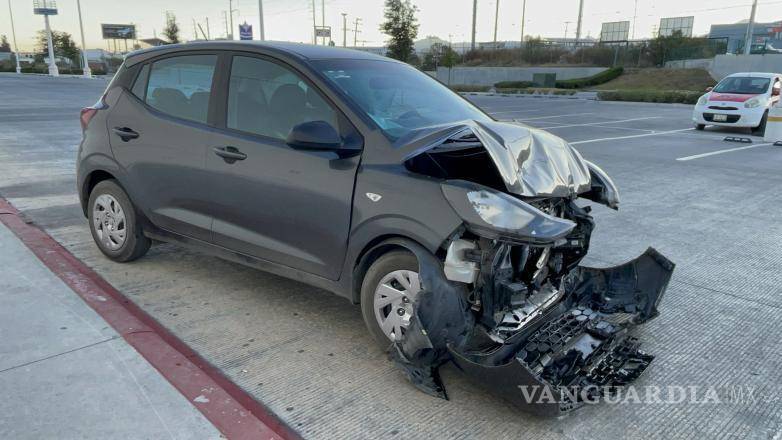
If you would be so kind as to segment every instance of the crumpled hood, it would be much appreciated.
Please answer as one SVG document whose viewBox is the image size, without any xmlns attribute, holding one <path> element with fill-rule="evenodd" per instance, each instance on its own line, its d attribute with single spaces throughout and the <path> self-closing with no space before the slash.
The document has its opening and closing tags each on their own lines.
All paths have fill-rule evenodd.
<svg viewBox="0 0 782 440">
<path fill-rule="evenodd" d="M 562 139 L 547 132 L 518 123 L 487 121 L 482 122 L 470 120 L 447 126 L 441 126 L 422 129 L 410 138 L 401 140 L 402 144 L 413 150 L 405 160 L 441 146 L 448 139 L 469 129 L 485 148 L 492 159 L 509 192 L 526 197 L 571 197 L 590 190 L 591 183 L 590 172 L 586 162 L 577 151 Z"/>
<path fill-rule="evenodd" d="M 570 197 L 589 190 L 591 180 L 589 171 L 585 161 L 578 152 L 562 139 L 545 131 L 514 123 L 491 122 L 486 123 L 476 122 L 472 130 L 490 154 L 507 186 L 508 191 L 523 196 Z"/>
</svg>

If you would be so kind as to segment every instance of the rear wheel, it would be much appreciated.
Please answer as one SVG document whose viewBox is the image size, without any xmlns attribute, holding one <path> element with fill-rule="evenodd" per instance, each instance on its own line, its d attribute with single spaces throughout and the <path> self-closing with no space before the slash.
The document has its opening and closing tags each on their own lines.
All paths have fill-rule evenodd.
<svg viewBox="0 0 782 440">
<path fill-rule="evenodd" d="M 414 255 L 406 251 L 392 251 L 378 258 L 370 267 L 365 275 L 361 289 L 361 305 L 363 318 L 370 333 L 382 349 L 386 349 L 390 343 L 403 338 L 408 327 L 413 313 L 413 305 L 416 295 L 421 291 L 418 262 Z"/>
<path fill-rule="evenodd" d="M 696 124 L 695 127 L 696 130 L 703 131 L 705 128 L 706 127 L 705 124 Z"/>
<path fill-rule="evenodd" d="M 126 262 L 139 258 L 147 252 L 151 244 L 150 240 L 144 236 L 137 220 L 134 207 L 124 190 L 113 180 L 99 181 L 90 194 L 88 205 L 88 212 L 91 234 L 101 252 L 113 261 Z"/>
<path fill-rule="evenodd" d="M 763 116 L 759 125 L 756 127 L 752 129 L 752 134 L 758 136 L 762 136 L 764 135 L 768 117 L 768 111 L 766 111 Z"/>
</svg>

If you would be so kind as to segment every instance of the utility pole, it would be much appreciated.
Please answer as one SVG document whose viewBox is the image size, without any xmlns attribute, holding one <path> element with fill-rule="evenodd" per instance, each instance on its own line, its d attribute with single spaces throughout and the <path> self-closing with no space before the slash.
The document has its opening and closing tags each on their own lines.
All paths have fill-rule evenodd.
<svg viewBox="0 0 782 440">
<path fill-rule="evenodd" d="M 564 39 L 563 43 L 566 44 L 566 41 L 568 32 L 569 24 L 573 23 L 569 21 L 566 21 L 565 24 L 565 28 Z"/>
<path fill-rule="evenodd" d="M 526 1 L 528 0 L 523 0 L 522 10 L 521 27 L 521 47 L 523 47 L 524 43 L 524 35 L 525 25 Z"/>
<path fill-rule="evenodd" d="M 493 40 L 494 44 L 494 49 L 497 49 L 497 42 L 498 22 L 498 17 L 500 0 L 496 0 L 495 20 L 494 27 L 494 36 Z"/>
<path fill-rule="evenodd" d="M 343 18 L 343 47 L 346 47 L 347 25 L 347 21 L 346 19 L 347 17 L 347 13 L 341 13 L 341 14 Z"/>
<path fill-rule="evenodd" d="M 226 35 L 226 39 L 231 39 L 229 28 L 228 19 L 228 15 L 226 11 L 222 11 L 224 24 Z"/>
<path fill-rule="evenodd" d="M 357 38 L 357 34 L 361 32 L 359 29 L 360 22 L 363 20 L 361 18 L 357 18 L 355 19 L 354 30 L 354 47 L 357 47 L 357 42 L 358 42 Z"/>
<path fill-rule="evenodd" d="M 476 29 L 477 7 L 477 0 L 473 0 L 473 12 L 472 23 L 471 46 L 471 50 L 475 50 L 476 38 Z"/>
<path fill-rule="evenodd" d="M 263 6 L 263 0 L 258 0 L 259 10 L 259 33 L 260 39 L 261 41 L 265 41 L 264 19 Z"/>
<path fill-rule="evenodd" d="M 575 45 L 577 46 L 579 42 L 581 37 L 583 12 L 584 0 L 579 0 L 579 9 L 577 25 L 575 40 Z"/>
<path fill-rule="evenodd" d="M 316 10 L 316 5 L 315 0 L 312 0 L 312 8 L 313 28 L 313 44 L 317 44 L 317 31 Z"/>
<path fill-rule="evenodd" d="M 230 32 L 228 33 L 228 37 L 229 41 L 234 39 L 233 32 L 234 28 L 233 21 L 233 13 L 234 11 L 232 5 L 233 0 L 229 0 L 229 8 L 228 12 L 230 25 Z"/>
<path fill-rule="evenodd" d="M 325 0 L 321 0 L 322 25 L 321 28 L 325 30 Z M 327 45 L 327 43 L 325 35 L 324 34 L 323 41 L 323 46 Z"/>
<path fill-rule="evenodd" d="M 82 16 L 80 4 L 80 0 L 77 0 L 77 6 L 81 37 L 82 48 L 83 70 L 83 76 L 91 79 L 91 71 L 88 62 L 86 53 L 86 49 L 82 18 Z"/>
<path fill-rule="evenodd" d="M 207 40 L 211 40 L 210 32 L 209 17 L 205 17 L 206 27 L 206 36 Z"/>
<path fill-rule="evenodd" d="M 14 46 L 16 63 L 16 73 L 19 74 L 21 73 L 21 70 L 19 58 L 19 53 L 16 38 L 11 5 L 11 1 L 8 0 L 9 14 L 11 23 L 12 34 Z"/>
<path fill-rule="evenodd" d="M 196 22 L 194 18 L 192 18 L 193 27 L 194 35 L 194 39 L 197 40 L 198 40 L 198 30 Z"/>
<path fill-rule="evenodd" d="M 635 0 L 634 5 L 633 27 L 632 36 L 631 34 L 631 39 L 635 40 L 637 18 L 638 0 Z"/>
<path fill-rule="evenodd" d="M 754 24 L 756 14 L 757 4 L 757 0 L 754 0 L 752 5 L 750 18 L 748 24 L 746 33 L 744 53 L 746 55 L 750 55 L 751 51 L 751 47 L 753 38 Z"/>
</svg>

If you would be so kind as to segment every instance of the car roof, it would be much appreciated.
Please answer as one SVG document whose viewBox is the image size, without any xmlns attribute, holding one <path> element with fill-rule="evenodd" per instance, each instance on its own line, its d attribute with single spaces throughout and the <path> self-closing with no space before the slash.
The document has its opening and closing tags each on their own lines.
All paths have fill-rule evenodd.
<svg viewBox="0 0 782 440">
<path fill-rule="evenodd" d="M 231 50 L 269 52 L 290 56 L 305 61 L 325 59 L 350 59 L 388 61 L 397 62 L 393 59 L 364 51 L 337 47 L 288 42 L 268 41 L 241 41 L 220 40 L 216 41 L 200 41 L 160 46 L 136 51 L 129 53 L 125 59 L 128 67 L 150 58 L 166 54 L 192 50 Z"/>
<path fill-rule="evenodd" d="M 734 73 L 727 76 L 728 77 L 748 77 L 769 78 L 773 78 L 777 77 L 782 76 L 782 74 L 777 73 L 759 72 L 742 72 L 738 73 Z"/>
</svg>

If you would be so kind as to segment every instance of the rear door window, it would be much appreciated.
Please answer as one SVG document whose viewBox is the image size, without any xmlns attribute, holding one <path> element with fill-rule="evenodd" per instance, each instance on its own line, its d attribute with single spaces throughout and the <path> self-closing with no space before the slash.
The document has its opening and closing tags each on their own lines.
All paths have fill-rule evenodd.
<svg viewBox="0 0 782 440">
<path fill-rule="evenodd" d="M 164 113 L 177 117 L 206 124 L 213 77 L 217 59 L 217 55 L 189 55 L 168 58 L 152 63 L 145 98 L 147 104 Z"/>
<path fill-rule="evenodd" d="M 295 125 L 310 121 L 325 121 L 332 125 L 335 129 L 339 130 L 336 112 L 321 96 L 317 91 L 292 71 L 276 63 L 253 57 L 235 56 L 232 62 L 228 96 L 227 127 L 233 129 L 278 139 L 284 140 Z"/>
</svg>

